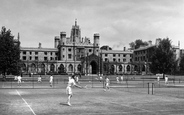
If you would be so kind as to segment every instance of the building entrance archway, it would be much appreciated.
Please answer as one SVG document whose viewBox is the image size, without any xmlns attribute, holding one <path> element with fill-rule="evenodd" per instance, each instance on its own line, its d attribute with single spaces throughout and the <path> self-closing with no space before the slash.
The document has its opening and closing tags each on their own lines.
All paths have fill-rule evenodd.
<svg viewBox="0 0 184 115">
<path fill-rule="evenodd" d="M 90 63 L 91 67 L 92 72 L 91 70 L 92 74 L 97 74 L 98 69 L 97 71 L 98 68 L 97 63 L 94 61 L 93 61 Z"/>
</svg>

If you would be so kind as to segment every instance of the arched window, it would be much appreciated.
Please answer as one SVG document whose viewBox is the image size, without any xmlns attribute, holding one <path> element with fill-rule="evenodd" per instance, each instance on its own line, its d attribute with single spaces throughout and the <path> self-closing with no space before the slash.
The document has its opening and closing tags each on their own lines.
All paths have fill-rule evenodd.
<svg viewBox="0 0 184 115">
<path fill-rule="evenodd" d="M 82 70 L 82 66 L 80 64 L 77 66 L 77 69 L 80 73 Z"/>
<path fill-rule="evenodd" d="M 71 63 L 68 67 L 68 71 L 71 72 L 73 72 L 73 65 Z"/>
<path fill-rule="evenodd" d="M 113 74 L 114 74 L 115 67 L 113 66 L 115 65 L 111 65 L 110 68 L 110 73 Z"/>
<path fill-rule="evenodd" d="M 51 64 L 50 68 L 50 72 L 54 72 L 55 67 L 54 64 Z"/>
<path fill-rule="evenodd" d="M 135 64 L 134 71 L 138 71 L 138 66 L 136 65 Z"/>
<path fill-rule="evenodd" d="M 36 73 L 36 66 L 33 62 L 31 65 L 31 71 L 32 73 Z"/>
<path fill-rule="evenodd" d="M 23 63 L 22 68 L 22 72 L 26 72 L 27 68 L 26 70 L 26 64 Z"/>
<path fill-rule="evenodd" d="M 145 65 L 142 65 L 142 71 L 145 71 Z"/>
<path fill-rule="evenodd" d="M 107 65 L 105 63 L 103 66 L 104 71 L 107 71 Z"/>
<path fill-rule="evenodd" d="M 63 64 L 61 64 L 58 68 L 58 73 L 65 73 L 65 68 Z"/>
<path fill-rule="evenodd" d="M 123 69 L 121 64 L 120 66 L 119 64 L 119 72 L 122 72 L 122 68 Z"/>
<path fill-rule="evenodd" d="M 45 73 L 45 64 L 42 63 L 41 66 L 41 73 Z"/>
<path fill-rule="evenodd" d="M 130 69 L 130 65 L 127 65 L 127 70 L 129 73 Z"/>
</svg>

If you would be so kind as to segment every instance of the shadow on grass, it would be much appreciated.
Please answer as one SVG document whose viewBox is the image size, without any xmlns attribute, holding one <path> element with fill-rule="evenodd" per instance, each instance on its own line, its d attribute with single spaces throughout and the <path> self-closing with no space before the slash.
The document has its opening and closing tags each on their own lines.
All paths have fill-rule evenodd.
<svg viewBox="0 0 184 115">
<path fill-rule="evenodd" d="M 65 106 L 70 106 L 66 103 L 62 102 L 62 103 L 59 104 Z"/>
</svg>

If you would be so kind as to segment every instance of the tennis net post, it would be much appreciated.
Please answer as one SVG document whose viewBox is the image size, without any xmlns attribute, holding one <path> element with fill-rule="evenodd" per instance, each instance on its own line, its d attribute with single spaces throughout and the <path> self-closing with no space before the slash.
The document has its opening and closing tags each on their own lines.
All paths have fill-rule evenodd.
<svg viewBox="0 0 184 115">
<path fill-rule="evenodd" d="M 154 93 L 154 88 L 155 84 L 153 82 L 152 84 L 152 96 Z"/>
<path fill-rule="evenodd" d="M 149 83 L 147 83 L 148 85 L 148 95 L 149 93 Z"/>
</svg>

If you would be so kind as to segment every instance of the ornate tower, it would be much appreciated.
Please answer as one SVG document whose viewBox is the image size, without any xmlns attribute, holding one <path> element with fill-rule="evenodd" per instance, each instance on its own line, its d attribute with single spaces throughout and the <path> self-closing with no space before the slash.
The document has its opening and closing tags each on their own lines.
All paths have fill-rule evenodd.
<svg viewBox="0 0 184 115">
<path fill-rule="evenodd" d="M 71 34 L 70 39 L 71 37 L 71 42 L 80 43 L 81 41 L 81 31 L 78 25 L 77 24 L 77 20 L 75 20 L 75 25 L 73 25 L 71 30 Z"/>
<path fill-rule="evenodd" d="M 20 41 L 20 36 L 18 32 L 18 34 L 17 39 L 14 39 L 14 45 L 20 46 L 20 42 L 19 39 Z"/>
</svg>

